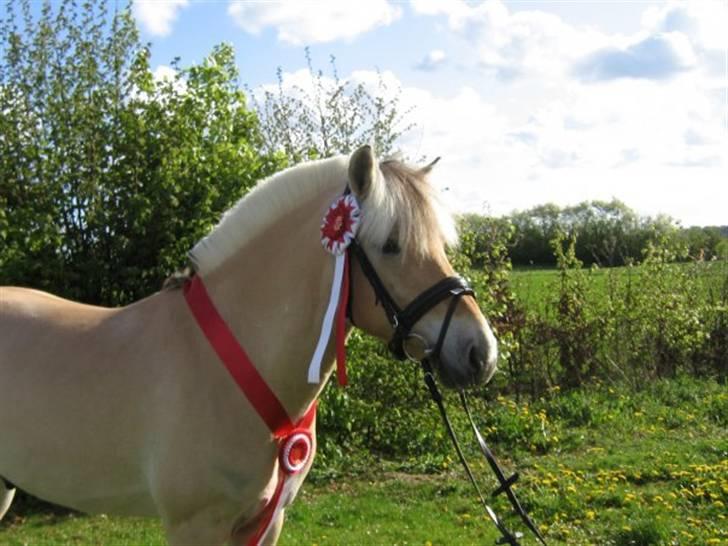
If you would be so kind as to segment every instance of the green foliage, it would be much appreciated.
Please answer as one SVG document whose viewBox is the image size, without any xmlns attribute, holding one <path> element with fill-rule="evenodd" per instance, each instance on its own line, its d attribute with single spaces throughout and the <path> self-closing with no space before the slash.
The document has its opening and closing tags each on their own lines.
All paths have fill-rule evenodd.
<svg viewBox="0 0 728 546">
<path fill-rule="evenodd" d="M 556 259 L 552 252 L 550 243 L 559 232 L 575 236 L 575 256 L 585 264 L 611 267 L 639 263 L 651 242 L 669 240 L 674 244 L 684 246 L 687 251 L 681 259 L 711 260 L 726 255 L 728 236 L 720 228 L 714 227 L 681 229 L 671 218 L 661 215 L 654 217 L 641 216 L 618 200 L 611 201 L 589 201 L 563 208 L 553 204 L 540 205 L 525 211 L 514 213 L 507 217 L 515 229 L 513 240 L 509 245 L 509 252 L 514 264 L 525 266 L 529 265 L 556 266 Z M 468 222 L 477 225 L 477 215 Z"/>
<path fill-rule="evenodd" d="M 563 247 L 564 238 L 562 233 L 558 233 L 551 243 L 556 257 L 560 280 L 560 284 L 554 304 L 556 315 L 555 320 L 552 324 L 550 333 L 558 346 L 560 370 L 558 383 L 570 388 L 580 386 L 587 377 L 594 375 L 596 363 L 594 357 L 595 351 L 599 344 L 597 325 L 593 314 L 594 310 L 589 306 L 586 275 L 581 268 L 582 263 L 576 256 L 576 238 L 573 234 L 569 239 L 566 251 Z"/>
<path fill-rule="evenodd" d="M 329 157 L 338 154 L 349 153 L 361 144 L 372 144 L 379 155 L 384 156 L 392 153 L 399 137 L 415 126 L 406 120 L 411 111 L 401 109 L 400 89 L 390 89 L 380 74 L 374 90 L 362 82 L 357 83 L 339 78 L 334 56 L 330 56 L 330 76 L 313 67 L 310 52 L 305 49 L 309 80 L 302 86 L 294 85 L 292 89 L 285 88 L 281 68 L 277 70 L 278 86 L 275 91 L 264 90 L 260 102 L 251 91 L 262 126 L 266 149 L 271 153 L 283 152 L 291 165 L 305 160 Z"/>
<path fill-rule="evenodd" d="M 690 227 L 680 231 L 679 236 L 680 240 L 687 246 L 689 256 L 693 259 L 703 260 L 722 259 L 728 259 L 728 237 L 717 227 Z"/>
<path fill-rule="evenodd" d="M 657 377 L 672 377 L 678 374 L 712 375 L 726 379 L 728 363 L 728 335 L 726 310 L 728 301 L 728 263 L 719 261 L 679 263 L 686 250 L 672 238 L 656 237 L 655 242 L 649 244 L 641 266 L 584 270 L 575 254 L 573 238 L 565 250 L 557 237 L 555 248 L 559 269 L 555 271 L 518 272 L 514 277 L 518 295 L 518 303 L 527 309 L 526 320 L 522 325 L 518 350 L 512 353 L 506 370 L 510 375 L 505 383 L 517 392 L 529 392 L 533 398 L 549 386 L 574 387 L 595 379 L 624 382 L 636 388 Z M 528 370 L 525 374 L 510 374 L 513 369 Z"/>
<path fill-rule="evenodd" d="M 664 523 L 657 522 L 651 519 L 642 519 L 631 525 L 626 525 L 615 533 L 614 542 L 616 546 L 654 546 L 662 544 L 668 537 L 668 530 Z"/>
<path fill-rule="evenodd" d="M 261 178 L 281 168 L 283 157 L 260 154 L 263 142 L 255 114 L 246 108 L 244 94 L 238 89 L 233 50 L 225 45 L 216 47 L 201 65 L 178 69 L 173 79 L 155 80 L 149 68 L 149 49 L 140 45 L 130 8 L 109 15 L 108 3 L 88 1 L 79 6 L 71 0 L 58 4 L 44 3 L 39 21 L 32 18 L 29 0 L 22 1 L 19 16 L 12 1 L 0 25 L 0 40 L 5 46 L 0 71 L 0 257 L 0 283 L 29 285 L 86 302 L 115 305 L 131 302 L 160 288 L 163 278 L 184 264 L 186 251 L 215 223 L 219 215 Z"/>
</svg>

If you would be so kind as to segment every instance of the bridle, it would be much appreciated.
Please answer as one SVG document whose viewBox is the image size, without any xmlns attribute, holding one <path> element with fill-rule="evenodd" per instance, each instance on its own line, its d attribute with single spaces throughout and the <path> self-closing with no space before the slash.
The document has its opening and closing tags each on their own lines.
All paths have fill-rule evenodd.
<svg viewBox="0 0 728 546">
<path fill-rule="evenodd" d="M 376 302 L 381 304 L 394 333 L 387 345 L 394 357 L 400 360 L 409 359 L 420 363 L 424 373 L 424 379 L 433 400 L 437 405 L 446 428 L 460 460 L 488 516 L 502 535 L 495 544 L 507 544 L 511 546 L 520 546 L 518 539 L 522 537 L 521 533 L 511 532 L 488 505 L 468 464 L 446 411 L 442 396 L 436 382 L 432 362 L 437 362 L 454 313 L 461 299 L 466 296 L 475 297 L 475 292 L 464 278 L 453 276 L 444 278 L 418 295 L 402 310 L 385 286 L 358 240 L 354 237 L 347 249 L 351 258 L 356 260 L 375 293 Z M 463 390 L 459 394 L 461 403 L 467 415 L 481 452 L 496 476 L 500 486 L 492 492 L 493 497 L 505 493 L 515 511 L 529 530 L 546 546 L 545 540 L 516 497 L 511 487 L 518 479 L 517 472 L 507 478 L 474 422 Z M 451 297 L 434 347 L 427 349 L 425 340 L 411 331 L 417 322 L 433 308 Z M 425 344 L 422 355 L 412 355 L 407 348 L 407 341 L 414 338 Z M 353 322 L 351 291 L 348 306 L 349 319 Z"/>
<path fill-rule="evenodd" d="M 435 346 L 427 351 L 427 356 L 432 359 L 437 359 L 442 348 L 452 317 L 461 298 L 465 296 L 475 297 L 474 291 L 463 278 L 454 276 L 444 278 L 421 293 L 402 310 L 384 285 L 371 262 L 359 243 L 355 238 L 348 248 L 351 256 L 356 259 L 363 273 L 374 290 L 377 302 L 382 304 L 386 317 L 393 329 L 393 335 L 388 344 L 388 348 L 397 359 L 402 360 L 408 358 L 420 361 L 407 352 L 405 342 L 413 336 L 420 337 L 412 333 L 412 329 L 418 321 L 434 307 L 448 298 L 452 298 L 449 305 L 438 336 Z M 353 318 L 350 304 L 349 309 L 350 318 Z"/>
</svg>

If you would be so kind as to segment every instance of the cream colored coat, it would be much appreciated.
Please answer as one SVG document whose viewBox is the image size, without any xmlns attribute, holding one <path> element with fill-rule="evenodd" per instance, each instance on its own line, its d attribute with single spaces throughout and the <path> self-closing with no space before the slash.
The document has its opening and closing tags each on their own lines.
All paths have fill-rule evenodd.
<svg viewBox="0 0 728 546">
<path fill-rule="evenodd" d="M 86 512 L 161 517 L 170 544 L 244 544 L 257 529 L 260 512 L 275 488 L 277 476 L 276 444 L 267 428 L 217 358 L 189 312 L 181 290 L 169 289 L 124 308 L 109 309 L 87 306 L 28 289 L 5 287 L 0 288 L 0 475 L 40 498 Z M 215 267 L 199 270 L 216 306 L 261 373 L 294 420 L 301 417 L 322 386 L 307 384 L 307 368 L 318 337 L 333 274 L 333 258 L 321 249 L 319 227 L 325 210 L 347 184 L 346 162 L 339 159 L 326 164 L 333 173 L 310 194 L 297 199 L 272 221 L 259 223 L 236 252 L 225 252 Z M 373 262 L 398 301 L 406 302 L 451 271 L 443 252 L 416 261 L 416 267 L 406 267 L 408 258 L 389 261 L 378 252 L 374 241 L 365 242 Z M 487 378 L 495 366 L 495 341 L 476 304 L 465 300 L 456 313 L 442 357 L 457 367 L 464 339 L 474 337 L 486 344 Z M 385 339 L 392 333 L 366 281 L 356 267 L 353 273 L 354 314 L 358 326 Z M 349 182 L 366 203 L 367 184 L 384 183 L 377 168 L 360 176 L 349 168 Z M 436 339 L 444 303 L 423 318 L 417 331 L 428 340 Z M 0 484 L 0 517 L 13 494 Z M 333 366 L 331 342 L 323 368 L 327 378 Z M 275 543 L 283 521 L 280 517 L 270 541 Z M 295 478 L 303 481 L 309 468 Z"/>
</svg>

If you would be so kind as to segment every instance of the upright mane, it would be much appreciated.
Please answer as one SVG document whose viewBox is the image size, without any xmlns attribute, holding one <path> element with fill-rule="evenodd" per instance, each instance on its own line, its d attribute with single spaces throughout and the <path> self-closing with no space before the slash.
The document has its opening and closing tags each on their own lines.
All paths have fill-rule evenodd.
<svg viewBox="0 0 728 546">
<path fill-rule="evenodd" d="M 304 163 L 287 169 L 264 180 L 226 212 L 217 226 L 194 246 L 188 255 L 195 271 L 202 274 L 210 273 L 278 219 L 295 209 L 301 202 L 321 193 L 339 188 L 343 191 L 347 182 L 348 155 Z M 381 247 L 389 239 L 395 238 L 400 246 L 423 256 L 457 240 L 452 216 L 446 212 L 426 178 L 426 173 L 394 159 L 387 159 L 379 163 L 380 174 L 361 203 L 362 219 L 359 235 L 362 241 Z"/>
</svg>

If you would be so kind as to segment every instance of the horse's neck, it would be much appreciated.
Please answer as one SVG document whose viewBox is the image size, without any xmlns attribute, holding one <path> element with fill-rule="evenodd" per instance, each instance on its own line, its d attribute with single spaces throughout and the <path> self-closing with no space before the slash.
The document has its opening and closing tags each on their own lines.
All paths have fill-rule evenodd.
<svg viewBox="0 0 728 546">
<path fill-rule="evenodd" d="M 328 196 L 307 203 L 287 215 L 285 219 L 271 226 L 251 241 L 235 256 L 227 261 L 204 280 L 213 300 L 260 373 L 282 402 L 293 419 L 301 416 L 316 397 L 333 367 L 333 343 L 330 343 L 322 365 L 322 381 L 320 385 L 312 385 L 307 382 L 308 366 L 318 338 L 332 282 L 334 258 L 321 247 L 319 229 L 322 212 L 326 206 Z"/>
</svg>

